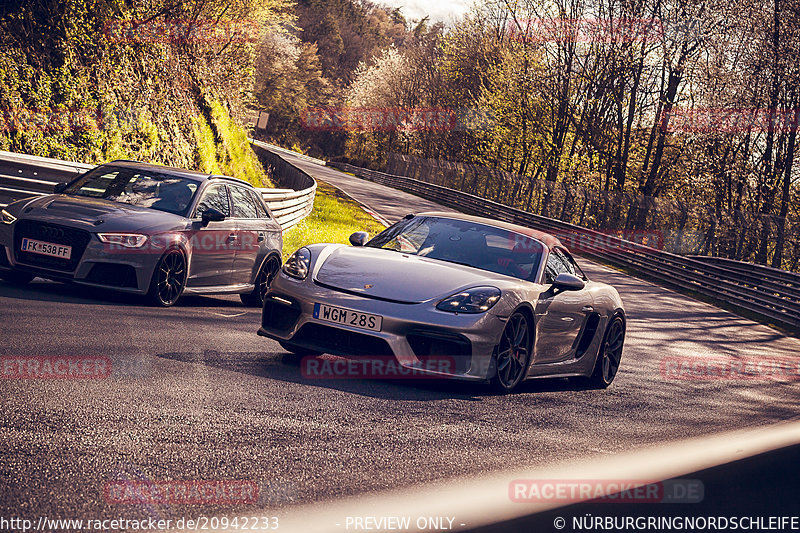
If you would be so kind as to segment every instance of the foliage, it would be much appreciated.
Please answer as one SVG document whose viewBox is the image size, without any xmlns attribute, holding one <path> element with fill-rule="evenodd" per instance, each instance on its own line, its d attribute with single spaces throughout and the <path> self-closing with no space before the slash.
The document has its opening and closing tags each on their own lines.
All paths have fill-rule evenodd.
<svg viewBox="0 0 800 533">
<path fill-rule="evenodd" d="M 350 131 L 343 156 L 355 163 L 421 177 L 552 216 L 581 221 L 600 230 L 651 230 L 668 234 L 681 253 L 712 254 L 800 270 L 800 190 L 796 160 L 797 111 L 800 107 L 800 73 L 796 59 L 800 54 L 800 1 L 745 2 L 654 0 L 630 3 L 613 0 L 525 0 L 518 2 L 484 0 L 454 26 L 422 39 L 408 39 L 399 47 L 361 64 L 347 93 L 350 104 L 389 108 L 439 106 L 487 111 L 493 120 L 483 128 L 455 128 L 449 131 Z M 436 160 L 463 162 L 461 166 Z"/>
<path fill-rule="evenodd" d="M 681 252 L 712 254 L 800 270 L 800 192 L 796 159 L 796 110 L 800 109 L 800 0 L 740 1 L 628 0 L 479 0 L 469 14 L 451 26 L 404 19 L 400 12 L 363 0 L 177 0 L 78 0 L 64 3 L 31 0 L 0 4 L 0 149 L 92 162 L 125 157 L 231 174 L 261 185 L 261 171 L 237 122 L 252 108 L 270 113 L 265 139 L 313 153 L 380 169 L 386 165 L 529 209 L 607 230 L 655 230 L 674 234 Z M 379 131 L 317 131 L 302 121 L 309 108 L 348 106 L 393 109 L 432 108 L 452 111 L 459 119 L 446 131 L 410 127 Z M 210 21 L 232 30 L 215 39 L 164 38 L 139 28 L 132 39 L 113 38 L 114 23 L 144 20 L 167 24 Z M 592 21 L 601 38 L 569 24 L 546 27 L 547 21 Z M 48 127 L 20 127 L 25 109 L 44 121 Z M 653 22 L 649 27 L 625 25 L 624 21 Z M 470 122 L 469 110 L 489 120 Z"/>
<path fill-rule="evenodd" d="M 324 182 L 318 181 L 318 187 L 315 199 L 313 213 L 296 226 L 288 230 L 284 236 L 283 251 L 283 262 L 287 259 L 294 251 L 303 246 L 314 243 L 349 243 L 349 236 L 356 231 L 366 231 L 374 236 L 385 228 L 362 209 L 358 203 L 343 195 L 335 188 Z"/>
<path fill-rule="evenodd" d="M 198 169 L 226 172 L 259 184 L 261 172 L 246 142 L 245 131 L 231 122 L 229 110 L 238 111 L 247 101 L 252 85 L 254 48 L 259 36 L 245 33 L 285 19 L 287 6 L 282 0 L 194 0 L 174 3 L 157 1 L 135 2 L 88 0 L 60 3 L 38 0 L 5 6 L 0 11 L 0 112 L 5 124 L 0 130 L 1 149 L 79 161 L 97 163 L 120 157 Z M 219 31 L 193 37 L 186 33 L 189 21 L 197 27 Z M 31 114 L 47 118 L 37 126 L 24 117 Z M 155 33 L 152 28 L 166 29 L 166 33 Z"/>
<path fill-rule="evenodd" d="M 367 62 L 390 46 L 400 46 L 414 33 L 406 28 L 407 22 L 399 12 L 367 1 L 341 0 L 298 0 L 295 26 L 288 31 L 269 34 L 259 48 L 256 63 L 255 106 L 271 114 L 264 139 L 287 146 L 299 146 L 317 155 L 341 155 L 344 151 L 345 134 L 341 132 L 321 132 L 308 128 L 303 121 L 304 112 L 311 108 L 328 107 L 340 107 L 345 104 L 343 96 L 345 87 L 349 85 L 359 64 Z"/>
</svg>

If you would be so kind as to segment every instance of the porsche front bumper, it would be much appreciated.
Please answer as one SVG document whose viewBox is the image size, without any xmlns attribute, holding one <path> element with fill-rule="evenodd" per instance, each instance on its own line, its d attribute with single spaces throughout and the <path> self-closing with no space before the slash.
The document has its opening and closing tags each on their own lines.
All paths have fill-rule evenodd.
<svg viewBox="0 0 800 533">
<path fill-rule="evenodd" d="M 492 356 L 505 324 L 505 318 L 490 311 L 479 314 L 458 314 L 437 310 L 435 300 L 418 303 L 399 303 L 347 293 L 320 284 L 309 277 L 305 280 L 293 279 L 282 272 L 274 280 L 266 299 L 259 335 L 313 351 L 345 356 L 380 357 L 393 357 L 404 368 L 429 375 L 478 381 L 488 380 L 493 375 Z M 315 303 L 382 317 L 381 331 L 372 331 L 357 327 L 314 318 Z"/>
</svg>

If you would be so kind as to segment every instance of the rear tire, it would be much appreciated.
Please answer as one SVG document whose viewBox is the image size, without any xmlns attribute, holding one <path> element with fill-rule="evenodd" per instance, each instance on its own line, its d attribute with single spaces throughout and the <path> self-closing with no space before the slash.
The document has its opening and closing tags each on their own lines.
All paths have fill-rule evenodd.
<svg viewBox="0 0 800 533">
<path fill-rule="evenodd" d="M 621 360 L 625 334 L 625 326 L 623 320 L 619 315 L 615 315 L 611 320 L 606 329 L 601 347 L 601 352 L 598 356 L 592 375 L 587 379 L 589 388 L 602 389 L 607 388 L 613 381 L 618 371 Z"/>
<path fill-rule="evenodd" d="M 0 272 L 0 278 L 9 283 L 15 285 L 22 286 L 26 285 L 32 281 L 35 277 L 35 275 L 25 272 L 14 270 L 6 271 Z"/>
<path fill-rule="evenodd" d="M 240 299 L 244 305 L 254 307 L 263 307 L 265 297 L 274 279 L 277 275 L 281 267 L 280 259 L 276 256 L 272 255 L 267 258 L 262 265 L 255 280 L 255 289 L 250 293 L 240 294 Z"/>
<path fill-rule="evenodd" d="M 527 316 L 521 312 L 514 312 L 506 323 L 501 339 L 494 351 L 496 374 L 491 383 L 494 389 L 502 393 L 508 393 L 514 390 L 524 379 L 530 362 L 532 342 L 532 330 Z"/>
</svg>

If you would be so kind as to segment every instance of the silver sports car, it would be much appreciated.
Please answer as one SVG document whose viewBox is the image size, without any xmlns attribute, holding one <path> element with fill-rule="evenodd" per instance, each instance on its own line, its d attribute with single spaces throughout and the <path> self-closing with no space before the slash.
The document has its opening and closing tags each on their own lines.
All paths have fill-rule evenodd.
<svg viewBox="0 0 800 533">
<path fill-rule="evenodd" d="M 132 161 L 116 161 L 94 168 L 71 182 L 56 186 L 56 194 L 20 200 L 5 207 L 0 214 L 0 279 L 23 285 L 37 276 L 147 295 L 158 306 L 171 306 L 185 293 L 239 293 L 244 304 L 261 306 L 267 287 L 280 268 L 282 244 L 281 229 L 256 189 L 242 180 Z"/>
<path fill-rule="evenodd" d="M 612 286 L 588 280 L 567 250 L 551 235 L 512 224 L 452 213 L 409 215 L 370 240 L 365 232 L 353 233 L 350 246 L 318 243 L 298 249 L 286 262 L 266 295 L 259 334 L 277 340 L 295 356 L 325 353 L 343 356 L 389 357 L 402 368 L 419 375 L 492 382 L 500 391 L 510 391 L 525 379 L 541 377 L 574 377 L 584 380 L 589 387 L 605 388 L 612 382 L 620 365 L 627 321 L 620 296 Z"/>
</svg>

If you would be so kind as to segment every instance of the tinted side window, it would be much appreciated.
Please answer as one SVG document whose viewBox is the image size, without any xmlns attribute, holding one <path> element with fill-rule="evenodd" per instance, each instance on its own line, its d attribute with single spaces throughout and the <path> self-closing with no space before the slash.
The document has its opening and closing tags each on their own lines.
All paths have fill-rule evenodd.
<svg viewBox="0 0 800 533">
<path fill-rule="evenodd" d="M 551 250 L 548 256 L 547 263 L 545 269 L 545 283 L 550 284 L 554 282 L 558 274 L 565 273 L 569 273 L 574 274 L 574 269 L 572 272 L 570 266 L 568 266 L 568 262 L 558 250 Z"/>
<path fill-rule="evenodd" d="M 208 188 L 204 193 L 202 198 L 198 204 L 196 211 L 196 216 L 201 217 L 206 210 L 212 208 L 217 210 L 224 214 L 228 218 L 230 214 L 229 199 L 227 189 L 224 185 L 215 185 Z"/>
<path fill-rule="evenodd" d="M 266 210 L 263 204 L 263 201 L 259 192 L 248 190 L 245 192 L 247 192 L 256 208 L 259 218 L 269 218 L 268 212 Z"/>
<path fill-rule="evenodd" d="M 251 196 L 243 188 L 235 187 L 230 187 L 234 208 L 234 217 L 241 218 L 258 218 L 258 212 Z"/>
<path fill-rule="evenodd" d="M 566 255 L 562 250 L 556 248 L 555 252 L 556 254 L 564 265 L 568 274 L 576 275 L 576 270 L 571 258 Z"/>
</svg>

